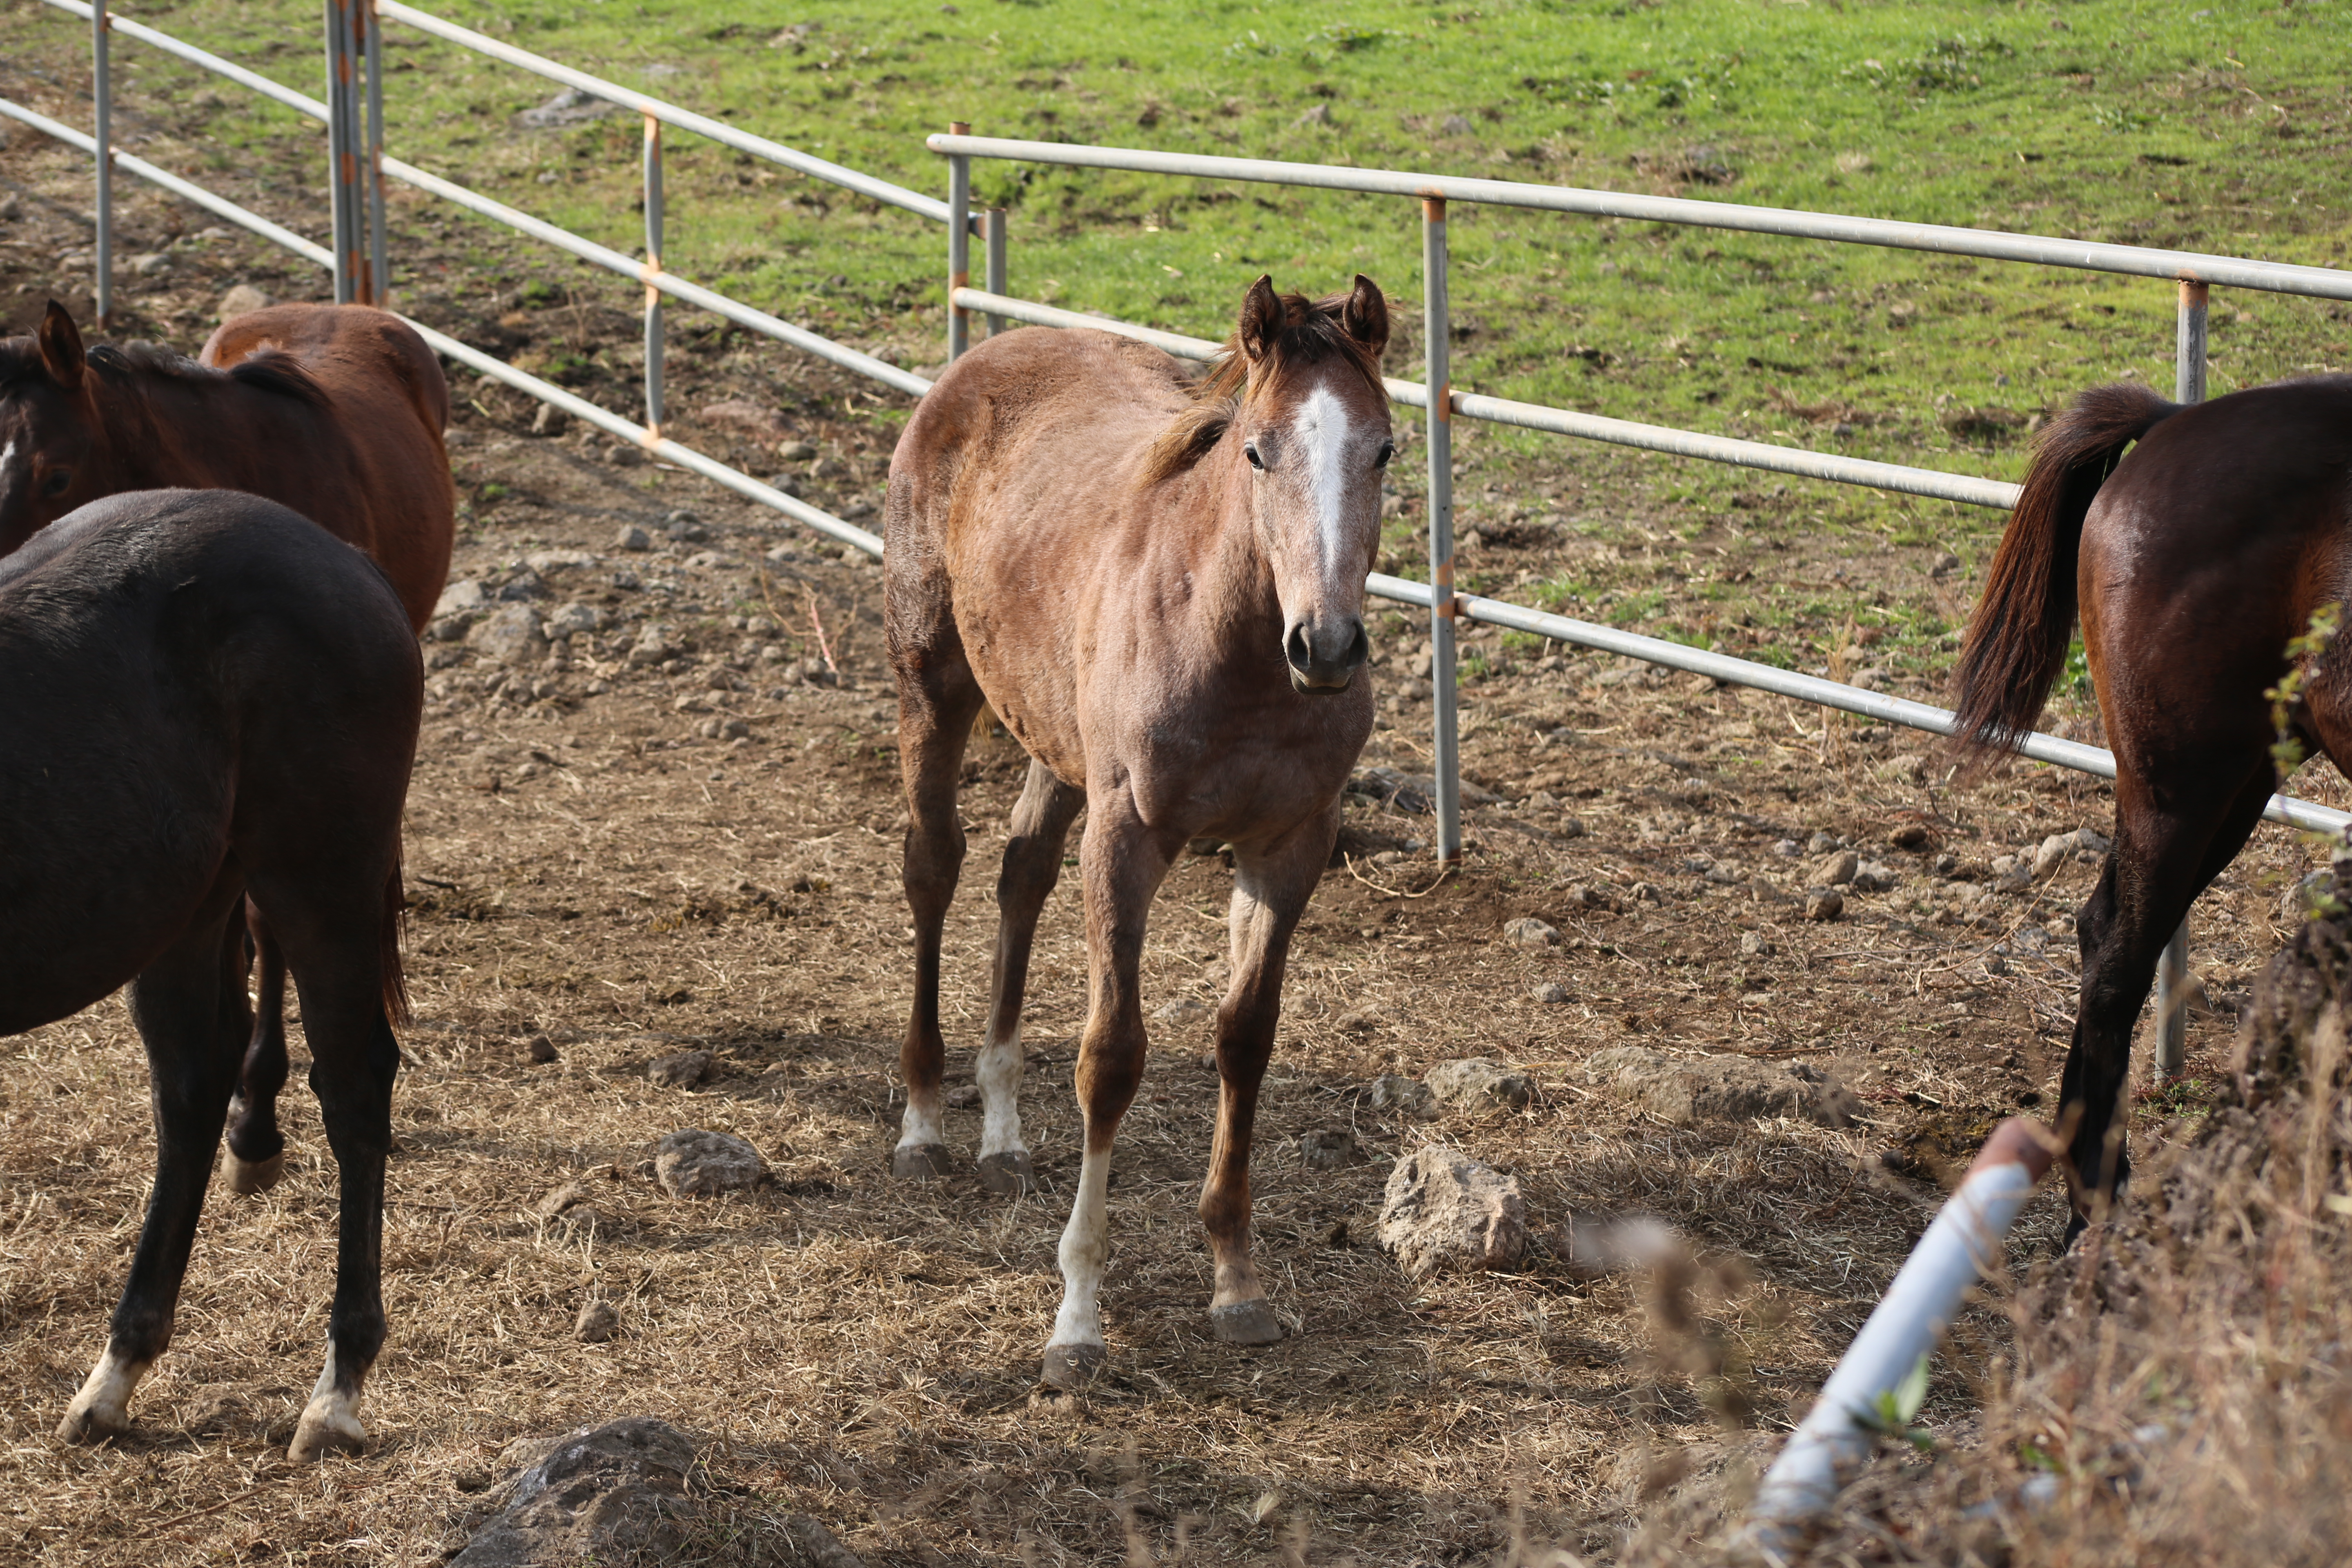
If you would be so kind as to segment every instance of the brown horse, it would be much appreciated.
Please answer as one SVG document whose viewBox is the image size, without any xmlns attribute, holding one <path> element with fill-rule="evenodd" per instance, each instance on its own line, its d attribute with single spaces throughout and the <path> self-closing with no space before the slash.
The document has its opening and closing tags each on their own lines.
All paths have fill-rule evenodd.
<svg viewBox="0 0 2352 1568">
<path fill-rule="evenodd" d="M 952 365 L 918 407 L 893 457 L 886 515 L 886 630 L 901 700 L 901 763 L 909 808 L 904 877 L 916 931 L 916 995 L 901 1059 L 908 1100 L 892 1167 L 902 1175 L 944 1174 L 939 987 L 942 928 L 965 848 L 956 802 L 961 755 L 985 700 L 1033 758 L 1005 850 L 989 1024 L 975 1068 L 985 1112 L 980 1171 L 995 1191 L 1024 1189 L 1031 1163 L 1019 1131 L 1020 1017 L 1032 939 L 1075 817 L 1087 808 L 1080 858 L 1088 943 L 1090 1005 L 1075 1080 L 1086 1127 L 1080 1177 L 1059 1255 L 1066 1290 L 1043 1363 L 1048 1383 L 1080 1385 L 1106 1359 L 1097 1300 L 1107 1258 L 1109 1152 L 1144 1069 L 1146 1038 L 1138 972 L 1150 906 L 1177 854 L 1202 836 L 1232 842 L 1237 869 L 1229 921 L 1233 980 L 1215 1019 L 1221 1104 L 1200 1210 L 1215 1263 L 1212 1326 L 1229 1343 L 1270 1343 L 1282 1334 L 1250 1258 L 1249 1150 L 1258 1088 L 1274 1043 L 1288 941 L 1334 847 L 1342 789 L 1373 721 L 1361 600 L 1378 544 L 1381 474 L 1394 450 L 1379 363 L 1389 333 L 1384 297 L 1360 276 L 1349 292 L 1314 302 L 1255 282 L 1220 365 L 1195 389 L 1165 353 L 1107 333 L 1026 331 L 991 339 Z"/>
<path fill-rule="evenodd" d="M 249 495 L 210 489 L 112 496 L 65 518 L 0 564 L 0 1036 L 69 1016 L 123 986 L 150 1063 L 157 1144 L 155 1182 L 104 1355 L 68 1409 L 59 1435 L 81 1442 L 123 1432 L 131 1392 L 172 1340 L 175 1309 L 249 1029 L 241 910 L 248 896 L 279 934 L 299 987 L 322 1122 L 340 1173 L 340 1237 L 326 1367 L 295 1431 L 289 1452 L 299 1461 L 361 1445 L 360 1396 L 386 1331 L 379 1277 L 382 1210 L 397 1046 L 389 1023 L 400 1011 L 400 824 L 423 699 L 418 644 L 380 569 L 289 510 Z"/>
<path fill-rule="evenodd" d="M 2352 594 L 2352 376 L 2287 381 L 2184 407 L 2131 383 L 2091 389 L 2044 432 L 1967 635 L 1958 669 L 1958 736 L 1979 755 L 2014 745 L 2032 729 L 2063 663 L 2078 606 L 2084 644 L 2117 771 L 2114 849 L 2077 922 L 2082 964 L 2077 1021 L 2062 1078 L 2061 1106 L 2081 1110 L 2070 1151 L 2084 1195 L 2120 1188 L 2129 1167 L 2116 1110 L 2126 1085 L 2131 1034 L 2162 949 L 2197 897 L 2235 858 L 2278 784 L 2266 692 L 2286 670 L 2284 649 L 2316 609 Z M 2292 720 L 2305 746 L 2352 766 L 2352 668 L 2341 654 L 2326 660 Z"/>
<path fill-rule="evenodd" d="M 449 407 L 446 384 L 435 356 L 415 331 L 392 314 L 361 306 L 288 305 L 241 315 L 222 325 L 204 347 L 201 364 L 149 344 L 85 349 L 69 314 L 52 301 L 36 337 L 0 341 L 0 556 L 17 549 L 47 523 L 90 500 L 121 491 L 168 488 L 237 489 L 267 497 L 308 516 L 374 559 L 391 580 L 414 629 L 423 629 L 445 584 L 454 541 L 454 495 L 443 438 Z M 264 921 L 250 925 L 260 969 L 260 1005 L 228 1142 L 230 1184 L 240 1193 L 266 1191 L 282 1173 L 283 1144 L 274 1109 L 288 1070 L 282 1014 L 287 968 Z"/>
</svg>

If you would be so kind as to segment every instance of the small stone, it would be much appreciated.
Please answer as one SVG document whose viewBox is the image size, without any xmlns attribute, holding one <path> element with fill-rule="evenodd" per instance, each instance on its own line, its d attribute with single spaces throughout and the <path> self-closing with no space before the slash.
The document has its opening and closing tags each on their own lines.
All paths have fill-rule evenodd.
<svg viewBox="0 0 2352 1568">
<path fill-rule="evenodd" d="M 1600 912 L 1613 912 L 1620 907 L 1618 898 L 1605 889 L 1580 884 L 1568 888 L 1566 897 L 1571 907 Z"/>
<path fill-rule="evenodd" d="M 1884 863 L 1874 861 L 1862 861 L 1857 864 L 1850 882 L 1853 891 L 1869 894 L 1881 893 L 1893 889 L 1900 881 L 1900 874 Z"/>
<path fill-rule="evenodd" d="M 589 1200 L 592 1194 L 586 1186 L 579 1183 L 566 1183 L 555 1188 L 542 1197 L 535 1206 L 536 1212 L 543 1217 L 552 1217 Z"/>
<path fill-rule="evenodd" d="M 1761 932 L 1748 929 L 1741 933 L 1738 946 L 1741 953 L 1749 956 L 1772 956 L 1776 951 L 1775 943 Z"/>
<path fill-rule="evenodd" d="M 1443 1270 L 1465 1272 L 1514 1268 L 1524 1256 L 1528 1237 L 1525 1206 L 1517 1180 L 1448 1147 L 1425 1145 L 1399 1160 L 1387 1181 L 1379 1228 L 1381 1244 L 1395 1255 L 1406 1273 L 1417 1279 Z"/>
<path fill-rule="evenodd" d="M 688 1436 L 659 1419 L 631 1415 L 593 1428 L 583 1426 L 551 1442 L 526 1439 L 509 1445 L 501 1459 L 517 1470 L 491 1498 L 503 1506 L 448 1563 L 448 1568 L 527 1568 L 561 1563 L 664 1561 L 678 1552 L 703 1508 L 693 1493 L 700 1474 L 696 1444 Z M 823 1568 L 849 1568 L 830 1562 Z"/>
<path fill-rule="evenodd" d="M 1535 985 L 1530 994 L 1531 999 L 1538 1004 L 1549 1005 L 1559 1005 L 1567 1003 L 1571 999 L 1570 992 L 1559 983 L 1547 982 Z"/>
<path fill-rule="evenodd" d="M 1207 1016 L 1211 1009 L 1197 997 L 1181 996 L 1165 1004 L 1154 1012 L 1154 1018 L 1162 1022 L 1179 1025 L 1192 1023 Z"/>
<path fill-rule="evenodd" d="M 1337 1169 L 1355 1163 L 1359 1151 L 1357 1135 L 1348 1129 L 1318 1129 L 1303 1134 L 1298 1142 L 1303 1168 L 1312 1171 Z"/>
<path fill-rule="evenodd" d="M 1531 917 L 1520 917 L 1507 922 L 1503 929 L 1503 936 L 1507 943 L 1520 947 L 1540 949 L 1559 945 L 1560 938 L 1559 931 L 1546 921 Z"/>
<path fill-rule="evenodd" d="M 1333 1027 L 1342 1032 L 1360 1035 L 1371 1033 L 1378 1029 L 1388 1017 L 1388 1009 L 1373 1005 L 1367 1005 L 1350 1010 L 1339 1016 L 1334 1022 Z"/>
<path fill-rule="evenodd" d="M 614 542 L 615 548 L 626 552 L 646 552 L 652 548 L 652 536 L 644 527 L 635 524 L 625 524 L 617 531 Z"/>
<path fill-rule="evenodd" d="M 560 437 L 570 427 L 571 416 L 552 404 L 542 403 L 536 412 L 530 426 L 530 433 L 535 437 Z"/>
<path fill-rule="evenodd" d="M 1917 850 L 1927 846 L 1930 836 L 1927 828 L 1918 823 L 1900 825 L 1890 832 L 1888 841 L 1893 847 L 1907 850 Z"/>
<path fill-rule="evenodd" d="M 157 276 L 168 271 L 171 266 L 171 257 L 158 251 L 131 256 L 127 264 L 131 272 L 139 277 Z"/>
<path fill-rule="evenodd" d="M 1673 1058 L 1643 1047 L 1625 1046 L 1603 1049 L 1586 1060 L 1587 1079 L 1610 1089 L 1675 1125 L 1687 1126 L 1699 1121 L 1790 1117 L 1832 1127 L 1845 1126 L 1859 1108 L 1849 1092 L 1822 1071 L 1802 1064 L 1776 1064 L 1741 1057 Z"/>
<path fill-rule="evenodd" d="M 704 405 L 698 414 L 701 423 L 765 441 L 773 439 L 783 435 L 784 424 L 780 413 L 771 407 L 746 400 L 721 400 Z"/>
<path fill-rule="evenodd" d="M 634 669 L 663 664 L 675 656 L 677 650 L 668 641 L 667 628 L 657 623 L 648 623 L 642 629 L 626 654 L 626 663 Z"/>
<path fill-rule="evenodd" d="M 1844 908 L 1844 898 L 1836 889 L 1819 889 L 1809 891 L 1806 900 L 1804 912 L 1806 920 L 1817 921 L 1828 921 L 1836 920 L 1843 914 Z"/>
<path fill-rule="evenodd" d="M 1829 888 L 1840 887 L 1852 882 L 1859 866 L 1859 857 L 1852 850 L 1842 850 L 1826 855 L 1808 869 L 1807 876 L 1809 885 Z"/>
<path fill-rule="evenodd" d="M 656 1146 L 655 1175 L 665 1192 L 674 1197 L 709 1197 L 748 1190 L 770 1179 L 768 1165 L 751 1144 L 732 1136 L 699 1129 L 682 1129 L 665 1136 Z"/>
<path fill-rule="evenodd" d="M 1534 1083 L 1529 1078 L 1486 1058 L 1465 1058 L 1442 1062 L 1426 1075 L 1425 1085 L 1436 1100 L 1458 1109 L 1483 1110 L 1501 1106 L 1517 1109 L 1526 1106 L 1534 1097 Z"/>
<path fill-rule="evenodd" d="M 1818 830 L 1807 840 L 1806 851 L 1818 856 L 1840 848 L 1840 841 L 1835 836 L 1824 830 Z"/>
<path fill-rule="evenodd" d="M 1378 1077 L 1369 1086 L 1366 1101 L 1373 1110 L 1389 1110 L 1413 1117 L 1427 1117 L 1434 1112 L 1434 1097 L 1428 1087 L 1420 1081 L 1403 1075 L 1390 1074 Z"/>
<path fill-rule="evenodd" d="M 266 293 L 249 284 L 240 283 L 231 287 L 221 297 L 217 309 L 218 320 L 224 323 L 236 317 L 270 307 L 274 301 Z"/>
<path fill-rule="evenodd" d="M 1463 136 L 1470 134 L 1473 129 L 1470 120 L 1460 114 L 1448 114 L 1442 122 L 1441 129 L 1443 133 L 1451 136 Z"/>
<path fill-rule="evenodd" d="M 603 1343 L 614 1338 L 619 1332 L 620 1318 L 618 1311 L 611 1303 L 599 1300 L 593 1300 L 583 1305 L 575 1320 L 573 1332 L 575 1339 L 583 1343 Z"/>
<path fill-rule="evenodd" d="M 2034 878 L 2031 863 L 2019 856 L 2002 855 L 1994 858 L 1990 864 L 1995 891 L 2009 893 L 2021 891 L 2031 886 Z"/>
<path fill-rule="evenodd" d="M 803 462 L 814 459 L 818 455 L 818 447 L 805 440 L 791 440 L 780 444 L 776 449 L 778 458 L 787 462 Z"/>
<path fill-rule="evenodd" d="M 477 623 L 466 636 L 467 646 L 482 658 L 509 665 L 536 664 L 545 657 L 547 647 L 539 614 L 527 604 L 506 604 Z"/>
<path fill-rule="evenodd" d="M 646 1070 L 646 1079 L 654 1084 L 689 1090 L 700 1084 L 708 1075 L 713 1064 L 713 1054 L 707 1050 L 692 1050 L 662 1058 L 650 1064 Z"/>
<path fill-rule="evenodd" d="M 433 615 L 435 618 L 482 608 L 490 602 L 480 581 L 468 579 L 448 583 L 436 601 Z"/>
<path fill-rule="evenodd" d="M 1566 816 L 1559 820 L 1554 830 L 1557 836 L 1565 838 L 1578 838 L 1585 836 L 1587 829 L 1579 817 Z"/>
<path fill-rule="evenodd" d="M 524 1055 L 529 1062 L 538 1065 L 551 1064 L 559 1059 L 556 1047 L 545 1034 L 538 1034 L 531 1037 L 524 1045 Z"/>
<path fill-rule="evenodd" d="M 594 605 L 580 603 L 573 603 L 562 607 L 544 618 L 543 630 L 551 638 L 561 637 L 566 637 L 594 633 L 602 629 L 604 619 L 603 612 Z"/>
</svg>

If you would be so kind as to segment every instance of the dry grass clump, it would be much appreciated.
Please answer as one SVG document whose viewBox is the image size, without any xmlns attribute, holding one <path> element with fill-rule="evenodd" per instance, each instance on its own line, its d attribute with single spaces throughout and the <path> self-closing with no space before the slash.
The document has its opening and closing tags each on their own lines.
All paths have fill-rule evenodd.
<svg viewBox="0 0 2352 1568">
<path fill-rule="evenodd" d="M 2317 911 L 2263 974 L 2216 1105 L 2202 1118 L 2176 1120 L 2143 1154 L 2129 1194 L 2067 1256 L 2030 1268 L 2007 1300 L 2007 1323 L 1984 1311 L 1963 1324 L 1942 1371 L 1958 1370 L 1981 1407 L 1939 1431 L 1929 1452 L 1889 1441 L 1878 1463 L 1848 1490 L 1811 1560 L 1823 1563 L 2282 1565 L 2352 1560 L 2352 858 L 2312 900 Z M 1753 1470 L 1741 1470 L 1654 1513 L 1636 1555 L 1739 1559 L 1736 1513 Z"/>
</svg>

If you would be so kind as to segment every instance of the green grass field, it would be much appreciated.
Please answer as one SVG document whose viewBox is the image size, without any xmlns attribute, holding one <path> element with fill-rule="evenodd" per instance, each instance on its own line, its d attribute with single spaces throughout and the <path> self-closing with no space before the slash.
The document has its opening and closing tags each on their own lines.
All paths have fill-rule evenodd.
<svg viewBox="0 0 2352 1568">
<path fill-rule="evenodd" d="M 1698 196 L 2340 265 L 2352 247 L 2352 8 L 2343 4 L 1850 4 L 1741 0 L 1425 5 L 967 0 L 961 5 L 448 0 L 445 16 L 917 189 L 944 191 L 945 168 L 921 138 L 956 118 L 986 133 L 1397 167 Z M 2127 374 L 2169 388 L 2175 300 L 2168 282 L 1668 226 L 1457 206 L 1454 217 L 1456 385 L 1617 416 L 2011 479 L 2023 466 L 2023 424 L 2091 382 Z M 1406 321 L 1393 371 L 1418 374 L 1419 222 L 1410 200 L 987 163 L 974 174 L 980 201 L 1010 207 L 1014 293 L 1218 337 L 1251 277 L 1319 292 L 1365 270 L 1398 297 Z M 941 358 L 942 230 L 682 134 L 670 139 L 668 265 L 778 312 L 918 364 Z M 549 132 L 515 122 L 551 85 L 394 25 L 387 31 L 393 150 L 623 249 L 638 248 L 638 123 L 626 115 Z M 2211 389 L 2352 363 L 2352 311 L 2317 300 L 2216 294 Z M 315 5 L 185 0 L 135 12 L 310 91 L 319 90 Z M 1796 481 L 1805 527 L 1982 555 L 2000 515 Z M 224 84 L 198 163 L 309 174 L 315 132 Z M 1686 537 L 1722 515 L 1755 474 L 1668 459 L 1639 459 L 1649 514 Z M 411 287 L 491 296 L 521 287 L 514 237 L 463 217 L 478 264 Z M 125 45 L 123 101 L 205 88 L 185 67 Z M 1465 426 L 1465 461 L 1528 459 L 1577 447 L 1549 437 Z M 1539 595 L 1638 620 L 1643 606 L 1563 581 Z M 625 301 L 631 286 L 557 258 L 554 270 Z M 73 25 L 31 5 L 12 26 Z"/>
</svg>

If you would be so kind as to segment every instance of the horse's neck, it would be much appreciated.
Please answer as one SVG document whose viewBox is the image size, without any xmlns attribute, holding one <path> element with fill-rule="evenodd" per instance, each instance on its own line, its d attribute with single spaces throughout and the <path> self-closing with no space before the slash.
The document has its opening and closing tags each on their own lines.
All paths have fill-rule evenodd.
<svg viewBox="0 0 2352 1568">
<path fill-rule="evenodd" d="M 191 384 L 160 378 L 141 378 L 131 384 L 110 387 L 100 406 L 123 489 L 226 488 L 268 494 L 261 483 L 271 440 L 257 438 L 249 390 L 233 384 L 222 386 Z"/>
</svg>

